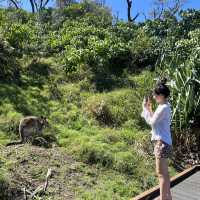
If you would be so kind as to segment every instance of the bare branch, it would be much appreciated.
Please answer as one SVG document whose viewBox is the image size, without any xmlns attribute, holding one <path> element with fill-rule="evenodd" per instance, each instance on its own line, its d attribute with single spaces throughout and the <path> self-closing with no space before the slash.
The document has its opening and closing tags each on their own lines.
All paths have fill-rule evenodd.
<svg viewBox="0 0 200 200">
<path fill-rule="evenodd" d="M 46 7 L 50 0 L 45 0 L 47 1 L 43 4 L 43 8 L 45 8 Z"/>
<path fill-rule="evenodd" d="M 172 7 L 168 7 L 169 10 L 172 15 L 175 15 L 181 8 L 184 4 L 185 2 L 185 0 L 175 0 L 174 5 Z"/>
<path fill-rule="evenodd" d="M 51 0 L 39 0 L 41 1 L 33 0 L 29 0 L 31 5 L 32 11 L 34 13 L 39 11 L 45 8 L 49 2 Z"/>
<path fill-rule="evenodd" d="M 139 17 L 140 13 L 135 14 L 137 15 L 131 20 L 134 21 Z"/>
<path fill-rule="evenodd" d="M 52 170 L 50 169 L 49 168 L 46 176 L 46 180 L 44 186 L 44 191 L 46 191 L 48 186 L 49 178 L 50 178 L 52 174 Z"/>
<path fill-rule="evenodd" d="M 164 12 L 167 11 L 173 16 L 173 15 L 177 15 L 176 14 L 181 8 L 187 0 L 170 0 L 172 1 L 168 0 L 154 0 L 154 4 L 155 6 L 152 11 L 151 14 L 152 15 L 154 19 L 162 19 L 164 15 Z"/>
<path fill-rule="evenodd" d="M 56 0 L 56 5 L 60 8 L 62 8 L 69 5 L 74 2 L 76 1 L 74 0 Z M 102 1 L 95 1 L 97 3 Z M 104 0 L 104 1 L 105 1 L 106 0 Z"/>
<path fill-rule="evenodd" d="M 36 11 L 39 11 L 37 2 L 35 1 L 37 0 L 33 0 L 34 6 Z"/>
<path fill-rule="evenodd" d="M 144 12 L 140 13 L 144 16 L 145 21 L 148 19 L 145 13 Z"/>
<path fill-rule="evenodd" d="M 16 9 L 19 9 L 18 2 L 14 0 L 10 0 L 10 2 L 14 5 Z"/>
<path fill-rule="evenodd" d="M 26 188 L 23 189 L 24 195 L 24 200 L 27 200 Z"/>
<path fill-rule="evenodd" d="M 40 3 L 39 8 L 42 8 L 43 2 L 43 0 L 40 0 Z"/>
</svg>

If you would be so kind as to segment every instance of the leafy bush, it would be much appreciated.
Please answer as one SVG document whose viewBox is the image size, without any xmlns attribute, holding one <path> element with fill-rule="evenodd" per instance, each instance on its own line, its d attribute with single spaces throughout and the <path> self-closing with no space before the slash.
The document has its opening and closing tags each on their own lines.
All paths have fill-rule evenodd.
<svg viewBox="0 0 200 200">
<path fill-rule="evenodd" d="M 31 41 L 33 39 L 34 35 L 33 29 L 27 24 L 14 23 L 6 27 L 4 27 L 4 33 L 3 33 L 5 37 L 12 46 L 19 50 L 23 49 L 27 47 Z"/>
<path fill-rule="evenodd" d="M 33 59 L 32 59 L 31 63 L 27 66 L 27 70 L 28 74 L 34 78 L 37 78 L 38 76 L 47 77 L 50 75 L 50 69 L 51 71 L 49 64 L 44 62 L 43 61 L 36 58 L 35 58 Z"/>
<path fill-rule="evenodd" d="M 88 110 L 100 124 L 101 125 L 113 125 L 114 123 L 112 114 L 108 106 L 104 100 L 99 101 L 98 102 L 96 98 L 94 98 L 87 107 Z"/>
<path fill-rule="evenodd" d="M 123 42 L 123 40 L 115 35 L 115 34 L 104 29 L 100 30 L 86 24 L 79 24 L 72 36 L 65 30 L 66 34 L 64 38 L 65 38 L 65 49 L 62 54 L 62 62 L 64 65 L 66 72 L 69 74 L 76 71 L 80 71 L 83 66 L 90 69 L 94 76 L 90 78 L 91 82 L 96 84 L 97 89 L 101 91 L 105 89 L 112 89 L 113 85 L 116 85 L 118 80 L 116 77 L 122 76 L 125 68 L 131 69 L 133 72 L 139 68 L 141 69 L 147 66 L 152 66 L 155 62 L 156 56 L 153 55 L 152 46 L 152 42 L 150 38 L 143 32 L 139 31 L 135 34 L 135 38 L 128 43 Z M 144 40 L 141 40 L 138 38 L 142 33 Z M 72 49 L 70 43 L 73 43 L 74 47 Z"/>
<path fill-rule="evenodd" d="M 14 48 L 10 46 L 10 44 L 6 41 L 1 38 L 0 39 L 0 48 L 1 52 L 0 57 L 0 81 L 3 82 L 19 82 L 20 78 L 20 69 L 19 64 L 16 59 L 16 56 Z"/>
<path fill-rule="evenodd" d="M 137 114 L 141 112 L 141 106 L 143 99 L 147 92 L 151 89 L 154 82 L 151 78 L 155 75 L 152 73 L 144 72 L 138 76 L 135 76 L 132 80 L 133 83 L 137 83 L 130 89 L 121 89 L 115 90 L 111 92 L 97 93 L 86 100 L 83 105 L 83 109 L 91 116 L 95 118 L 101 125 L 106 125 L 114 127 L 118 127 L 125 126 L 131 128 L 138 127 L 144 129 L 144 127 L 147 127 L 141 117 Z M 132 123 L 132 125 L 128 125 L 128 121 Z"/>
<path fill-rule="evenodd" d="M 3 199 L 8 198 L 9 194 L 8 196 L 8 192 L 10 192 L 9 189 L 10 181 L 7 174 L 5 173 L 4 169 L 0 168 L 0 198 Z"/>
<path fill-rule="evenodd" d="M 170 84 L 172 90 L 171 101 L 173 110 L 172 121 L 173 122 L 172 126 L 174 133 L 174 143 L 186 144 L 183 146 L 187 146 L 188 149 L 195 145 L 194 140 L 198 141 L 199 136 L 194 130 L 192 135 L 190 131 L 200 126 L 198 122 L 200 108 L 199 93 L 199 86 L 200 82 L 199 77 L 200 72 L 199 69 L 200 62 L 199 29 L 195 29 L 187 34 L 187 38 L 183 38 L 178 40 L 174 43 L 173 47 L 170 47 L 162 58 L 157 70 L 160 74 L 168 76 L 171 80 Z M 175 50 L 173 53 L 173 49 Z"/>
</svg>

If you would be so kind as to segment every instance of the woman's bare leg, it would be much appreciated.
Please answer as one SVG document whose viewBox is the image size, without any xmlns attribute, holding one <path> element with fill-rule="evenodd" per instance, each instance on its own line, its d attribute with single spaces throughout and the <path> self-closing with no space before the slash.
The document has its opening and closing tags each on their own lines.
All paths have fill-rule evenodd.
<svg viewBox="0 0 200 200">
<path fill-rule="evenodd" d="M 170 189 L 170 179 L 168 171 L 168 160 L 164 158 L 156 158 L 156 172 L 159 180 L 160 190 L 160 200 L 172 200 Z"/>
</svg>

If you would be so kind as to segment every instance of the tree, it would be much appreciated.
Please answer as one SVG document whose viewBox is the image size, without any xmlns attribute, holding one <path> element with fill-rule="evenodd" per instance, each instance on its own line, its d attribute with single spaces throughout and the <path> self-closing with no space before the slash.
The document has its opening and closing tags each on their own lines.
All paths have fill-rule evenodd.
<svg viewBox="0 0 200 200">
<path fill-rule="evenodd" d="M 56 6 L 60 8 L 66 7 L 66 6 L 70 5 L 70 4 L 75 2 L 75 0 L 56 0 Z"/>
<path fill-rule="evenodd" d="M 31 5 L 32 11 L 33 13 L 36 12 L 43 10 L 47 5 L 50 1 L 51 0 L 29 0 Z"/>
<path fill-rule="evenodd" d="M 187 0 L 154 0 L 154 7 L 150 14 L 153 18 L 154 19 L 161 19 L 163 18 L 166 11 L 172 16 L 176 15 L 180 10 L 186 1 Z"/>
<path fill-rule="evenodd" d="M 105 6 L 106 1 L 104 0 L 95 0 L 96 4 L 100 6 Z"/>
<path fill-rule="evenodd" d="M 131 10 L 132 4 L 132 0 L 127 0 L 128 10 L 128 21 L 131 22 L 135 21 L 139 15 L 139 14 L 138 12 L 134 18 L 131 17 Z"/>
<path fill-rule="evenodd" d="M 12 82 L 19 83 L 20 79 L 20 69 L 19 64 L 16 58 L 16 50 L 5 40 L 0 35 L 0 47 L 1 51 L 0 58 L 0 82 L 6 82 L 10 83 Z"/>
<path fill-rule="evenodd" d="M 30 4 L 31 4 L 31 8 L 33 13 L 40 11 L 45 8 L 50 1 L 51 0 L 29 0 Z M 19 5 L 23 2 L 20 0 L 1 0 L 0 2 L 4 2 L 7 1 L 9 5 L 14 7 L 14 8 L 18 9 L 22 6 Z"/>
<path fill-rule="evenodd" d="M 12 6 L 17 9 L 21 8 L 20 7 L 19 3 L 20 5 L 20 1 L 18 0 L 9 0 L 8 2 L 9 6 L 11 6 L 12 8 Z M 0 1 L 3 2 L 3 1 L 4 0 Z"/>
</svg>

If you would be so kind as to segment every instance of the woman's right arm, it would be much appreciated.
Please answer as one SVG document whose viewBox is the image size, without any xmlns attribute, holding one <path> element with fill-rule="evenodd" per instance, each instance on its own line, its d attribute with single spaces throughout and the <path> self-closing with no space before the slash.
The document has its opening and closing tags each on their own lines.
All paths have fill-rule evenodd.
<svg viewBox="0 0 200 200">
<path fill-rule="evenodd" d="M 149 119 L 148 121 L 148 119 L 151 118 L 149 117 L 153 115 L 152 109 L 150 113 L 150 109 L 147 109 L 148 105 L 147 106 L 148 103 L 146 99 L 144 97 L 143 101 L 142 106 L 143 111 L 142 109 L 141 117 L 143 117 L 148 124 Z"/>
<path fill-rule="evenodd" d="M 163 107 L 158 107 L 154 113 L 151 110 L 147 109 L 148 108 L 144 106 L 141 115 L 150 126 L 152 126 L 159 122 L 161 120 L 162 120 L 165 115 L 165 107 L 161 106 Z"/>
<path fill-rule="evenodd" d="M 154 114 L 150 112 L 147 108 L 147 103 L 145 97 L 142 104 L 142 110 L 143 108 L 141 115 L 141 117 L 143 117 L 147 123 L 148 123 L 150 116 Z"/>
</svg>

